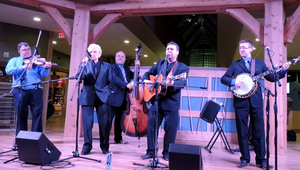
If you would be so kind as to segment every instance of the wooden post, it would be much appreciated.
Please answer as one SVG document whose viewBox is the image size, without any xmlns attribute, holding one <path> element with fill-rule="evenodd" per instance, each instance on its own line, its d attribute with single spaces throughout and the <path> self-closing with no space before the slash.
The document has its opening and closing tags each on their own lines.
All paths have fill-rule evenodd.
<svg viewBox="0 0 300 170">
<path fill-rule="evenodd" d="M 284 29 L 285 15 L 282 0 L 272 1 L 265 3 L 265 15 L 264 38 L 264 45 L 270 47 L 272 56 L 272 60 L 275 66 L 277 65 L 281 65 L 285 63 L 287 59 L 287 50 L 284 43 Z M 285 76 L 285 78 L 280 80 L 282 86 L 280 87 L 277 86 L 277 103 L 278 109 L 277 118 L 278 122 L 277 135 L 277 147 L 278 155 L 282 155 L 286 154 L 287 148 L 287 140 L 286 136 L 287 132 L 287 101 L 286 84 L 287 80 Z M 274 137 L 275 137 L 275 123 L 274 104 L 275 98 L 271 96 L 270 101 L 270 136 L 269 140 L 270 148 L 270 153 L 273 154 L 275 153 Z M 274 83 L 269 82 L 265 81 L 265 86 L 270 89 L 274 94 Z M 271 67 L 270 59 L 266 51 L 265 53 L 265 62 L 270 69 Z"/>
<path fill-rule="evenodd" d="M 86 51 L 88 43 L 88 37 L 90 25 L 90 11 L 88 6 L 77 4 L 76 7 L 75 12 L 73 29 L 72 36 L 71 57 L 69 75 L 70 77 L 75 76 L 78 71 L 78 68 L 81 61 L 86 55 Z M 64 135 L 69 136 L 75 137 L 76 129 L 77 106 L 77 101 L 78 97 L 77 92 L 78 89 L 75 90 L 74 96 L 71 102 L 70 99 L 76 86 L 76 80 L 70 80 L 68 84 L 68 94 L 67 92 L 68 97 L 66 113 L 66 117 Z M 82 125 L 81 112 L 80 111 L 79 120 L 79 130 L 80 134 L 82 133 L 81 128 L 82 130 Z"/>
</svg>

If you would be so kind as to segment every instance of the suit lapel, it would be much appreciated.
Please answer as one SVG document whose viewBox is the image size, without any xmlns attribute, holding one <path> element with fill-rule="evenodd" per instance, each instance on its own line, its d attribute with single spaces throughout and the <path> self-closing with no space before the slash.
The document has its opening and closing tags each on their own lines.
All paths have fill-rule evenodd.
<svg viewBox="0 0 300 170">
<path fill-rule="evenodd" d="M 247 68 L 243 59 L 240 59 L 239 61 L 239 65 L 245 72 L 249 73 L 250 72 Z"/>
<path fill-rule="evenodd" d="M 103 62 L 99 60 L 98 62 L 100 62 L 100 69 L 98 73 L 97 79 L 100 79 L 101 81 L 101 77 L 99 76 L 102 76 L 105 70 L 104 66 L 105 66 Z"/>
<path fill-rule="evenodd" d="M 90 61 L 89 61 L 86 66 L 87 72 L 87 73 L 92 75 L 94 79 L 96 79 L 92 65 L 92 63 L 90 63 L 94 61 Z"/>
</svg>

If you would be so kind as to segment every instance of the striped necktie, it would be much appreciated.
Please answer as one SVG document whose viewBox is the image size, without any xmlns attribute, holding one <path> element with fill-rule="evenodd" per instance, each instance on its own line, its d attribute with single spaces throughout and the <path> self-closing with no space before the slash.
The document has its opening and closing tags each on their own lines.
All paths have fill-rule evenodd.
<svg viewBox="0 0 300 170">
<path fill-rule="evenodd" d="M 124 80 L 126 83 L 128 82 L 126 78 L 126 74 L 125 71 L 124 66 L 121 66 L 121 69 Z"/>
</svg>

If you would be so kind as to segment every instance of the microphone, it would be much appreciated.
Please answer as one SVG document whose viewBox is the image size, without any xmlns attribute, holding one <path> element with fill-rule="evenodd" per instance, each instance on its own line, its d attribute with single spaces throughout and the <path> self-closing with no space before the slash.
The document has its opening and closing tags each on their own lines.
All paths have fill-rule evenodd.
<svg viewBox="0 0 300 170">
<path fill-rule="evenodd" d="M 271 47 L 267 46 L 265 48 L 266 51 L 270 52 L 270 48 Z"/>
<path fill-rule="evenodd" d="M 142 46 L 139 42 L 137 45 L 138 48 L 142 48 Z"/>
<path fill-rule="evenodd" d="M 87 49 L 86 51 L 87 53 L 89 58 L 91 59 L 92 57 L 89 51 Z"/>
<path fill-rule="evenodd" d="M 168 53 L 165 58 L 167 60 L 171 54 L 169 53 Z"/>
</svg>

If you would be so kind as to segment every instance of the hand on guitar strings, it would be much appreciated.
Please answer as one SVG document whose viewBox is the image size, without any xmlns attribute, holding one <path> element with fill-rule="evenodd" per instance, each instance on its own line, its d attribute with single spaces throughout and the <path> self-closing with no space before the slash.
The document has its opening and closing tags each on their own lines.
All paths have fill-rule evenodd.
<svg viewBox="0 0 300 170">
<path fill-rule="evenodd" d="M 240 88 L 243 84 L 244 83 L 240 80 L 238 80 L 236 79 L 235 83 L 235 87 L 238 88 Z"/>
<path fill-rule="evenodd" d="M 167 86 L 171 86 L 174 85 L 174 80 L 170 79 L 166 79 L 166 84 Z"/>
</svg>

